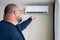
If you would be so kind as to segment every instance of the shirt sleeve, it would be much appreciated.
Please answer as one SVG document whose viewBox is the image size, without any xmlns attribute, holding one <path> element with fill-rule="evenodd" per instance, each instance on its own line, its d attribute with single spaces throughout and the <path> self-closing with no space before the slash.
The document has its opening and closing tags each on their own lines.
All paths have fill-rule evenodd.
<svg viewBox="0 0 60 40">
<path fill-rule="evenodd" d="M 21 31 L 25 29 L 30 23 L 32 21 L 31 17 L 29 18 L 21 23 L 22 24 L 18 24 L 18 29 Z"/>
</svg>

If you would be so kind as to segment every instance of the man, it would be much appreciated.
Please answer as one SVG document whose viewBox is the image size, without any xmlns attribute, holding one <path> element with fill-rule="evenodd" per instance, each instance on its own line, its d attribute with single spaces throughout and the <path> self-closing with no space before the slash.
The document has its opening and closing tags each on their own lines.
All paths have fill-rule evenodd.
<svg viewBox="0 0 60 40">
<path fill-rule="evenodd" d="M 9 4 L 5 7 L 4 12 L 4 18 L 1 22 L 0 20 L 0 40 L 25 40 L 25 39 L 21 31 L 25 29 L 34 18 L 35 20 L 35 17 L 33 16 L 29 18 L 20 24 L 17 23 L 21 22 L 22 18 L 22 11 L 21 10 L 17 5 L 13 4 Z"/>
</svg>

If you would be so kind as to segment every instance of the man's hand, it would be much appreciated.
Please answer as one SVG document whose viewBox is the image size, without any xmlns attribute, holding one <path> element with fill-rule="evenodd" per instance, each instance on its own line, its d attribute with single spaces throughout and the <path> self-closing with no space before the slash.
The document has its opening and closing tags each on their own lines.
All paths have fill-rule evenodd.
<svg viewBox="0 0 60 40">
<path fill-rule="evenodd" d="M 36 16 L 31 16 L 31 18 L 32 20 L 36 19 Z"/>
</svg>

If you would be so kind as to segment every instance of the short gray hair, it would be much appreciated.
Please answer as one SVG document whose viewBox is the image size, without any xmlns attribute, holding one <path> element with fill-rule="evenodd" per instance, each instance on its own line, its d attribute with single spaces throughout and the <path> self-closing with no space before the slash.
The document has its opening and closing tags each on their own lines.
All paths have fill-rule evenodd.
<svg viewBox="0 0 60 40">
<path fill-rule="evenodd" d="M 11 13 L 12 12 L 14 7 L 18 7 L 17 6 L 16 4 L 9 4 L 5 7 L 4 12 L 4 14 Z"/>
</svg>

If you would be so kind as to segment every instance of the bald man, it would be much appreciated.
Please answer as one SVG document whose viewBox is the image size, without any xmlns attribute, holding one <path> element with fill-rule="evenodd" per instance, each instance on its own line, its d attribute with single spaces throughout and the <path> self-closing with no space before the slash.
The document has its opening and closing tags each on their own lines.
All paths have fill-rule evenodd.
<svg viewBox="0 0 60 40">
<path fill-rule="evenodd" d="M 5 7 L 4 12 L 4 17 L 2 21 L 0 21 L 0 40 L 25 40 L 24 36 L 23 36 L 22 32 L 31 22 L 31 21 L 35 19 L 35 17 L 33 16 L 29 18 L 20 24 L 17 24 L 22 21 L 22 12 L 20 8 L 15 4 L 9 4 Z"/>
</svg>

